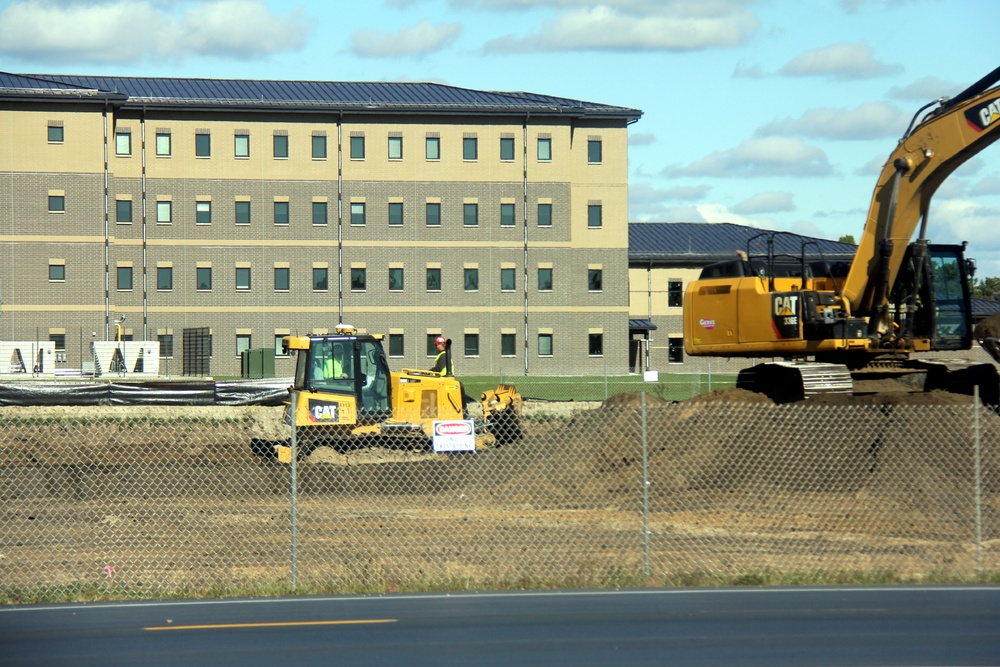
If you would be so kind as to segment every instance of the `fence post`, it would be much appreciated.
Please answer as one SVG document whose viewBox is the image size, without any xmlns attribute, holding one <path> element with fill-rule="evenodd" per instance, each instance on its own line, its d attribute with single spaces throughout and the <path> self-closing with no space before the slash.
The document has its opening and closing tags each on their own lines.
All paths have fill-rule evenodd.
<svg viewBox="0 0 1000 667">
<path fill-rule="evenodd" d="M 981 580 L 983 573 L 982 532 L 982 483 L 980 416 L 979 385 L 975 385 L 973 397 L 973 420 L 974 454 L 975 458 L 974 463 L 975 472 L 974 477 L 974 493 L 976 536 L 976 551 L 975 564 L 977 580 Z"/>
<path fill-rule="evenodd" d="M 650 484 L 648 474 L 648 445 L 647 412 L 646 392 L 642 391 L 640 397 L 641 421 L 642 474 L 643 500 L 643 527 L 644 549 L 644 572 L 647 583 L 651 577 L 650 550 L 649 509 L 649 490 Z"/>
<path fill-rule="evenodd" d="M 290 401 L 290 412 L 292 419 L 292 426 L 290 444 L 291 455 L 290 468 L 290 487 L 291 535 L 291 584 L 293 589 L 297 588 L 298 571 L 297 554 L 297 439 L 296 417 L 297 403 L 297 392 L 291 392 Z"/>
</svg>

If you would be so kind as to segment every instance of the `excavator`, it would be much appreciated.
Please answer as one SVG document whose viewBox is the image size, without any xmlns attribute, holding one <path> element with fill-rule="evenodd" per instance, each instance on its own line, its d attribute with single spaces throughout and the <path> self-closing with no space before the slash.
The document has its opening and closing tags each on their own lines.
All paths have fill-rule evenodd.
<svg viewBox="0 0 1000 667">
<path fill-rule="evenodd" d="M 454 429 L 470 422 L 476 450 L 499 446 L 521 439 L 523 434 L 522 421 L 523 398 L 514 386 L 502 384 L 481 394 L 478 404 L 466 396 L 462 385 L 453 375 L 418 369 L 390 370 L 382 344 L 383 334 L 361 334 L 352 326 L 341 324 L 331 334 L 283 337 L 282 350 L 296 355 L 294 383 L 290 389 L 290 403 L 286 406 L 285 423 L 294 424 L 299 459 L 322 444 L 341 450 L 379 446 L 423 450 L 429 450 L 436 432 L 442 422 L 450 423 Z M 283 442 L 275 446 L 278 461 L 291 462 L 291 444 Z M 451 339 L 446 340 L 446 368 L 450 369 Z"/>
<path fill-rule="evenodd" d="M 976 338 L 999 364 L 1000 354 L 994 333 L 986 339 L 972 324 L 969 283 L 976 264 L 965 256 L 966 244 L 935 245 L 927 240 L 928 212 L 932 195 L 954 170 L 1000 138 L 1000 66 L 956 96 L 937 100 L 919 109 L 882 170 L 873 194 L 864 231 L 851 263 L 827 261 L 814 241 L 784 254 L 776 251 L 776 231 L 755 236 L 729 260 L 707 266 L 686 290 L 683 307 L 685 349 L 688 355 L 775 359 L 741 371 L 736 384 L 768 395 L 777 402 L 791 402 L 821 393 L 853 393 L 856 379 L 892 377 L 924 391 L 938 389 L 971 395 L 978 384 L 983 403 L 1000 404 L 1000 380 L 994 364 L 915 357 L 917 352 L 970 350 Z"/>
</svg>

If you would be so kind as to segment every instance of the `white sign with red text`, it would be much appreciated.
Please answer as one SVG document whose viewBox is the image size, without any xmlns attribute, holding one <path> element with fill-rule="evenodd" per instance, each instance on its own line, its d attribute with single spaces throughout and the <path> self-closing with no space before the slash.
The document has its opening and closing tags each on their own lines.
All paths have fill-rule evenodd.
<svg viewBox="0 0 1000 667">
<path fill-rule="evenodd" d="M 475 440 L 474 425 L 472 420 L 444 420 L 433 422 L 434 432 L 432 440 L 434 452 L 444 452 L 475 451 Z"/>
</svg>

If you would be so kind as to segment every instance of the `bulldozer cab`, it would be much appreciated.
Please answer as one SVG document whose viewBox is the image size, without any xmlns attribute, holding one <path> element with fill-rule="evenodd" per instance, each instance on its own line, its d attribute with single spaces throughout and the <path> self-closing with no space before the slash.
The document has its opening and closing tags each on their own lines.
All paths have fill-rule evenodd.
<svg viewBox="0 0 1000 667">
<path fill-rule="evenodd" d="M 369 335 L 315 335 L 306 337 L 288 337 L 288 347 L 297 353 L 294 389 L 299 391 L 352 397 L 357 407 L 358 423 L 381 421 L 391 414 L 391 381 L 389 368 L 380 339 Z"/>
</svg>

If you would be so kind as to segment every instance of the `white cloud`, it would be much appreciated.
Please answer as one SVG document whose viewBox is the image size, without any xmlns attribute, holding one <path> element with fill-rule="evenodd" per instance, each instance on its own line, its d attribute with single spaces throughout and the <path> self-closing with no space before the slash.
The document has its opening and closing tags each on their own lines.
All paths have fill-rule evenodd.
<svg viewBox="0 0 1000 667">
<path fill-rule="evenodd" d="M 787 118 L 771 122 L 757 130 L 757 136 L 792 135 L 847 140 L 860 140 L 899 137 L 905 130 L 911 117 L 894 105 L 878 102 L 864 104 L 854 109 L 818 108 L 808 110 L 797 119 Z"/>
<path fill-rule="evenodd" d="M 435 25 L 425 20 L 411 27 L 396 32 L 386 33 L 368 30 L 360 30 L 355 33 L 352 40 L 352 49 L 355 54 L 364 57 L 381 57 L 422 56 L 444 49 L 455 41 L 462 31 L 462 26 L 456 23 Z"/>
<path fill-rule="evenodd" d="M 990 175 L 984 177 L 969 188 L 969 194 L 974 196 L 995 195 L 1000 194 L 1000 176 L 994 175 Z"/>
<path fill-rule="evenodd" d="M 214 0 L 186 4 L 148 0 L 117 0 L 90 2 L 47 2 L 40 0 L 14 1 L 0 12 L 0 54 L 25 62 L 52 63 L 79 61 L 94 63 L 128 63 L 159 58 L 178 59 L 201 56 L 253 59 L 262 58 L 274 53 L 298 50 L 304 46 L 309 30 L 306 18 L 297 12 L 275 16 L 261 0 Z"/>
<path fill-rule="evenodd" d="M 982 206 L 979 202 L 963 199 L 944 199 L 933 203 L 929 218 L 933 227 L 928 234 L 935 242 L 946 243 L 970 242 L 966 254 L 977 260 L 979 270 L 976 274 L 980 277 L 1000 276 L 1000 236 L 995 232 L 1000 226 L 1000 208 Z"/>
<path fill-rule="evenodd" d="M 905 86 L 895 86 L 890 89 L 889 95 L 895 99 L 928 102 L 943 97 L 950 97 L 962 91 L 964 87 L 960 84 L 945 81 L 936 77 L 924 77 Z"/>
<path fill-rule="evenodd" d="M 689 176 L 709 176 L 723 178 L 738 178 L 779 176 L 802 177 L 828 176 L 834 173 L 825 154 L 822 150 L 805 144 L 801 139 L 785 137 L 768 137 L 747 140 L 734 149 L 715 152 L 684 167 L 670 166 L 661 171 L 661 175 L 670 177 Z"/>
<path fill-rule="evenodd" d="M 820 76 L 833 78 L 839 80 L 853 80 L 873 78 L 900 72 L 903 68 L 898 65 L 890 65 L 876 60 L 871 48 L 863 42 L 852 44 L 836 44 L 808 51 L 790 61 L 779 69 L 779 73 L 788 76 Z"/>
<path fill-rule="evenodd" d="M 745 43 L 758 27 L 757 17 L 736 3 L 720 1 L 698 3 L 689 1 L 660 3 L 640 0 L 601 3 L 566 0 L 549 4 L 571 8 L 562 12 L 553 20 L 546 22 L 538 32 L 522 37 L 508 35 L 488 41 L 484 48 L 485 52 L 504 53 L 575 50 L 598 51 L 685 51 L 721 47 L 732 47 Z M 536 3 L 522 3 L 521 7 Z"/>
<path fill-rule="evenodd" d="M 628 141 L 630 146 L 640 146 L 651 145 L 657 141 L 655 133 L 630 133 Z"/>
<path fill-rule="evenodd" d="M 786 212 L 795 210 L 794 198 L 791 192 L 762 192 L 754 195 L 733 206 L 732 211 L 739 214 L 750 215 L 763 213 Z"/>
</svg>

